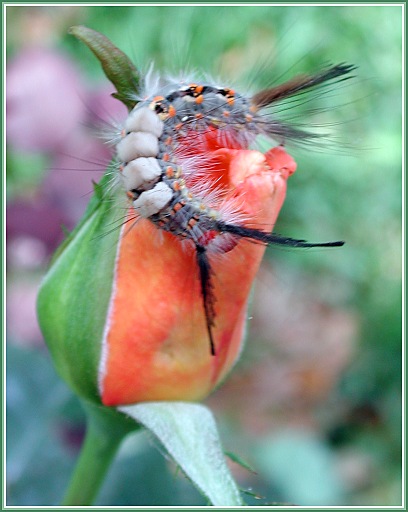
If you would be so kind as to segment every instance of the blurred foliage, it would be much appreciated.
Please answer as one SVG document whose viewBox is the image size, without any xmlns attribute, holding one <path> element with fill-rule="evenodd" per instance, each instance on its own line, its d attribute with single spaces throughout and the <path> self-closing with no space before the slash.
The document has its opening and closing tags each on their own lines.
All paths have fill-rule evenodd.
<svg viewBox="0 0 408 512">
<path fill-rule="evenodd" d="M 74 58 L 90 81 L 103 81 L 102 70 L 87 48 L 65 33 L 71 24 L 84 24 L 106 35 L 145 71 L 152 60 L 158 68 L 176 72 L 184 68 L 202 69 L 217 77 L 222 76 L 255 90 L 298 73 L 315 71 L 328 63 L 349 62 L 358 66 L 357 77 L 314 97 L 294 112 L 305 112 L 321 106 L 328 108 L 310 119 L 310 123 L 333 128 L 340 138 L 317 151 L 310 147 L 290 149 L 298 164 L 298 171 L 290 180 L 288 194 L 276 231 L 315 242 L 341 238 L 347 242 L 343 250 L 302 252 L 270 249 L 267 255 L 277 276 L 290 274 L 292 287 L 308 279 L 314 291 L 325 303 L 353 312 L 357 319 L 358 337 L 352 361 L 328 399 L 315 410 L 320 431 L 317 437 L 297 432 L 263 437 L 250 465 L 261 468 L 253 488 L 271 499 L 305 504 L 392 505 L 400 504 L 401 453 L 401 387 L 402 383 L 401 250 L 402 181 L 401 132 L 401 80 L 402 14 L 399 6 L 343 6 L 253 6 L 175 6 L 79 7 L 69 10 L 63 7 L 45 7 L 58 28 L 55 43 Z M 73 462 L 72 450 L 58 440 L 63 420 L 81 431 L 81 412 L 51 369 L 49 360 L 40 354 L 12 349 L 8 361 L 8 403 L 9 505 L 57 504 Z M 185 481 L 169 476 L 164 459 L 140 441 L 134 440 L 124 447 L 103 489 L 98 503 L 117 505 L 201 504 L 200 499 Z M 367 455 L 372 469 L 369 480 L 349 492 L 333 475 L 333 457 L 345 451 Z M 11 155 L 8 178 L 12 190 L 37 184 L 42 172 L 37 158 Z M 17 27 L 22 11 L 30 7 L 8 7 L 8 52 L 12 57 L 19 49 Z M 233 440 L 245 444 L 238 435 L 239 427 L 225 424 L 227 448 L 240 454 Z M 28 175 L 24 158 L 33 158 L 32 177 Z M 255 339 L 244 353 L 250 358 L 257 344 Z"/>
</svg>

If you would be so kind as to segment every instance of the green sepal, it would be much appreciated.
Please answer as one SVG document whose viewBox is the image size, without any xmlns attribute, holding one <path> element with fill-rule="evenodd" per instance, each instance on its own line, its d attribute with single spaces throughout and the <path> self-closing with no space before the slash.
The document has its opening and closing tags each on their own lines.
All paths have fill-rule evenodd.
<svg viewBox="0 0 408 512">
<path fill-rule="evenodd" d="M 78 395 L 100 404 L 97 381 L 104 328 L 107 320 L 108 308 L 113 284 L 115 263 L 121 225 L 123 221 L 124 209 L 120 204 L 114 204 L 121 199 L 113 197 L 110 185 L 111 176 L 107 174 L 95 188 L 95 194 L 79 224 L 63 243 L 53 259 L 52 264 L 41 285 L 37 301 L 37 309 L 40 328 L 53 358 L 57 370 Z"/>
<path fill-rule="evenodd" d="M 130 112 L 137 102 L 135 96 L 138 91 L 140 82 L 140 74 L 130 59 L 105 36 L 96 31 L 84 26 L 74 26 L 69 29 L 69 33 L 73 35 L 87 45 L 101 63 L 103 70 L 106 76 L 116 88 L 117 92 L 111 95 L 126 105 Z"/>
</svg>

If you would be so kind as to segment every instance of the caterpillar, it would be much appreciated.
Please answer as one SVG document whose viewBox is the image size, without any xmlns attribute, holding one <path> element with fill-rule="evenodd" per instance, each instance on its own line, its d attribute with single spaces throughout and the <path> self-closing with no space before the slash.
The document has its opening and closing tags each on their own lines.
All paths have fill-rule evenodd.
<svg viewBox="0 0 408 512">
<path fill-rule="evenodd" d="M 203 184 L 197 185 L 196 174 L 205 172 L 206 162 L 194 163 L 194 158 L 186 159 L 190 147 L 195 148 L 205 145 L 209 137 L 224 147 L 247 149 L 257 136 L 263 135 L 283 145 L 287 141 L 312 141 L 319 136 L 274 119 L 273 114 L 265 115 L 265 110 L 286 99 L 321 85 L 349 79 L 356 66 L 340 63 L 309 76 L 302 75 L 272 88 L 266 89 L 248 97 L 230 88 L 203 83 L 169 83 L 157 92 L 140 99 L 128 116 L 120 130 L 120 136 L 115 148 L 121 182 L 137 215 L 152 222 L 158 229 L 166 231 L 194 245 L 211 354 L 216 356 L 213 328 L 216 321 L 210 255 L 216 252 L 227 252 L 242 238 L 256 243 L 281 245 L 293 247 L 338 247 L 344 245 L 343 241 L 314 243 L 282 236 L 246 226 L 245 219 L 239 222 L 239 206 L 232 214 L 221 194 L 217 194 L 216 187 L 208 183 L 208 189 L 203 190 Z"/>
</svg>

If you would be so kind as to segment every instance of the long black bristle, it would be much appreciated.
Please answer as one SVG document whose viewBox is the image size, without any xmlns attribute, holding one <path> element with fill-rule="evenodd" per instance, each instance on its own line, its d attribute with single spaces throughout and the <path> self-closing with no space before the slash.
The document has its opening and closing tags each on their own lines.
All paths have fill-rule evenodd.
<svg viewBox="0 0 408 512">
<path fill-rule="evenodd" d="M 199 270 L 201 290 L 203 302 L 206 324 L 209 337 L 210 345 L 211 355 L 216 356 L 215 347 L 212 330 L 215 324 L 215 312 L 214 308 L 215 298 L 213 292 L 213 286 L 211 278 L 212 272 L 210 264 L 205 247 L 196 244 L 196 257 Z"/>
<path fill-rule="evenodd" d="M 217 226 L 220 231 L 226 233 L 230 233 L 240 237 L 262 242 L 265 244 L 280 245 L 305 248 L 320 247 L 339 247 L 344 245 L 345 241 L 336 241 L 320 243 L 311 243 L 304 240 L 295 239 L 271 233 L 267 233 L 256 229 L 222 223 L 218 221 Z"/>
<path fill-rule="evenodd" d="M 355 65 L 351 65 L 344 63 L 340 63 L 340 64 L 333 66 L 314 75 L 300 75 L 284 83 L 274 87 L 260 91 L 251 98 L 251 102 L 255 107 L 260 108 L 265 107 L 275 102 L 280 101 L 306 90 L 337 78 L 343 77 L 340 81 L 346 80 L 352 77 L 350 73 L 356 69 Z"/>
<path fill-rule="evenodd" d="M 336 241 L 320 243 L 311 243 L 304 240 L 291 238 L 271 233 L 267 233 L 260 230 L 218 222 L 216 227 L 222 233 L 229 233 L 236 236 L 265 244 L 280 245 L 292 247 L 306 248 L 321 247 L 339 247 L 344 245 L 345 241 Z M 215 346 L 212 330 L 215 324 L 216 315 L 214 306 L 215 302 L 212 280 L 212 271 L 206 248 L 196 244 L 196 257 L 199 271 L 201 291 L 203 302 L 206 323 L 210 344 L 211 355 L 216 355 Z"/>
</svg>

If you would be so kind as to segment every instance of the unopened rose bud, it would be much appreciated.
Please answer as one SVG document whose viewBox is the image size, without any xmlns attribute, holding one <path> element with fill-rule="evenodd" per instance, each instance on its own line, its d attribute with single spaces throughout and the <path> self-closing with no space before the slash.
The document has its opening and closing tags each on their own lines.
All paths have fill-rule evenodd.
<svg viewBox="0 0 408 512">
<path fill-rule="evenodd" d="M 139 76 L 132 62 L 104 36 L 86 27 L 72 27 L 72 33 L 85 42 L 101 62 L 105 72 L 117 88 L 116 97 L 126 104 L 131 112 L 121 132 L 121 140 L 117 145 L 118 170 L 122 187 L 113 187 L 108 173 L 95 188 L 95 194 L 82 221 L 58 252 L 40 290 L 38 304 L 40 326 L 60 373 L 80 396 L 110 407 L 146 401 L 193 401 L 203 399 L 220 383 L 237 359 L 243 343 L 249 293 L 272 230 L 285 197 L 287 177 L 296 169 L 295 161 L 279 146 L 265 153 L 249 149 L 246 138 L 219 132 L 217 122 L 196 130 L 187 123 L 177 135 L 177 159 L 200 170 L 185 180 L 180 167 L 159 167 L 171 157 L 165 153 L 155 161 L 159 147 L 170 143 L 163 122 L 167 114 L 176 115 L 175 106 L 163 104 L 164 98 L 155 96 L 151 105 L 133 109 Z M 215 105 L 221 100 L 225 120 L 225 108 L 234 106 L 234 90 L 220 89 L 218 95 L 210 91 Z M 180 98 L 187 94 L 187 100 L 201 106 L 204 87 L 192 84 L 189 89 L 181 89 Z M 170 216 L 181 209 L 190 200 L 185 212 L 190 216 L 186 225 Z M 180 192 L 161 220 L 156 214 L 184 187 L 184 195 Z M 160 229 L 169 218 L 175 225 L 174 229 Z M 173 177 L 178 172 L 179 180 L 165 182 L 165 176 Z M 252 233 L 242 235 L 242 225 L 252 229 Z M 151 138 L 154 143 L 146 151 L 146 145 Z M 217 203 L 224 213 L 217 212 Z"/>
<path fill-rule="evenodd" d="M 114 406 L 146 401 L 199 400 L 208 395 L 226 375 L 236 360 L 242 347 L 250 290 L 265 249 L 264 245 L 241 240 L 229 251 L 212 258 L 216 318 L 213 335 L 216 342 L 216 355 L 211 355 L 193 249 L 171 233 L 159 233 L 157 227 L 147 219 L 142 220 L 132 227 L 127 222 L 116 228 L 123 220 L 123 211 L 106 192 L 108 186 L 106 177 L 99 186 L 84 219 L 61 249 L 42 285 L 38 301 L 40 325 L 60 373 L 80 395 L 105 405 Z M 220 180 L 253 224 L 267 231 L 272 229 L 285 197 L 287 176 L 295 170 L 294 160 L 279 147 L 264 154 L 257 151 L 220 148 L 211 152 Z M 192 290 L 185 290 L 185 282 L 191 283 Z M 131 209 L 127 215 L 135 216 Z"/>
</svg>

